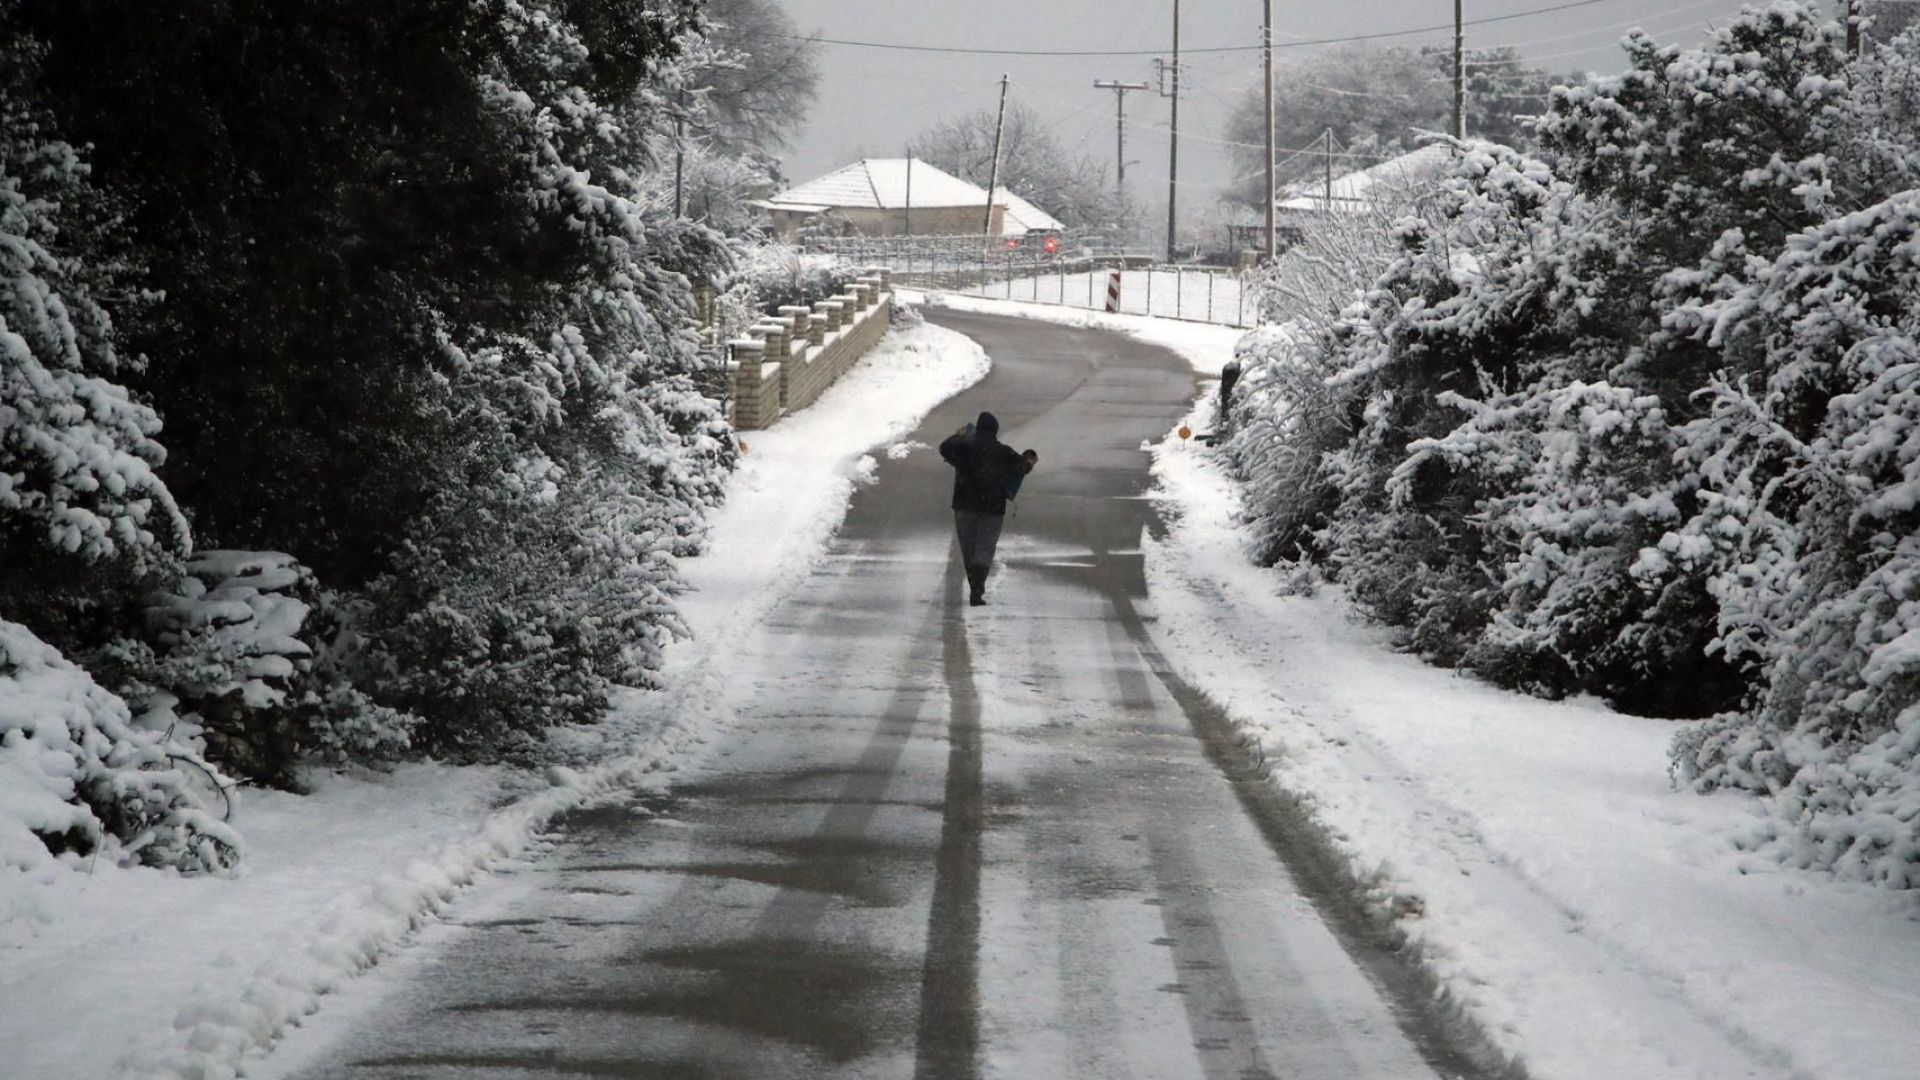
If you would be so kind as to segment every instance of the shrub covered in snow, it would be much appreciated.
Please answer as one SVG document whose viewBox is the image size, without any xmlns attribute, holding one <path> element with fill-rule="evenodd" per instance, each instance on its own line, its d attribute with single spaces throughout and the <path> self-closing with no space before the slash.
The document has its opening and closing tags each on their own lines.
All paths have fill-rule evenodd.
<svg viewBox="0 0 1920 1080">
<path fill-rule="evenodd" d="M 1595 692 L 1637 712 L 1717 717 L 1676 742 L 1678 766 L 1702 788 L 1735 784 L 1775 794 L 1785 822 L 1771 849 L 1795 861 L 1904 886 L 1920 883 L 1920 623 L 1914 622 L 1920 415 L 1912 398 L 1919 317 L 1913 182 L 1920 174 L 1920 37 L 1903 36 L 1850 65 L 1835 26 L 1796 3 L 1746 13 L 1695 50 L 1628 38 L 1629 72 L 1554 91 L 1537 159 L 1483 144 L 1463 145 L 1441 183 L 1358 251 L 1382 254 L 1336 318 L 1274 290 L 1292 322 L 1249 335 L 1240 352 L 1246 372 L 1228 452 L 1249 486 L 1251 513 L 1268 553 L 1324 561 L 1362 606 L 1399 627 L 1422 654 L 1537 693 Z"/>
<path fill-rule="evenodd" d="M 854 269 L 832 255 L 808 253 L 788 245 L 768 243 L 748 246 L 731 281 L 750 285 L 754 300 L 763 310 L 772 311 L 783 305 L 810 305 L 843 292 L 858 275 Z"/>
<path fill-rule="evenodd" d="M 51 866 L 55 855 L 97 856 L 193 871 L 222 871 L 234 865 L 241 851 L 240 837 L 205 805 L 185 770 L 204 771 L 206 764 L 164 732 L 136 727 L 125 704 L 21 625 L 0 620 L 0 870 L 36 872 Z"/>
<path fill-rule="evenodd" d="M 1706 327 L 1746 379 L 1712 386 L 1710 415 L 1690 427 L 1684 452 L 1704 482 L 1699 511 L 1645 556 L 1651 561 L 1683 563 L 1706 575 L 1720 606 L 1720 646 L 1759 673 L 1751 706 L 1684 735 L 1677 746 L 1681 769 L 1703 788 L 1731 784 L 1775 793 L 1793 830 L 1777 850 L 1793 860 L 1906 887 L 1920 885 L 1920 192 L 1910 191 L 1801 233 L 1753 282 L 1680 316 Z"/>
<path fill-rule="evenodd" d="M 502 3 L 480 5 L 503 33 L 477 75 L 493 114 L 521 155 L 512 183 L 526 215 L 523 227 L 551 242 L 566 285 L 508 325 L 472 325 L 436 318 L 433 395 L 423 405 L 441 416 L 454 437 L 428 469 L 427 497 L 391 555 L 391 567 L 367 589 L 369 651 L 359 681 L 379 702 L 422 718 L 416 741 L 426 751 L 475 759 L 522 747 L 533 734 L 558 722 L 593 720 L 616 684 L 649 685 L 666 641 L 681 628 L 672 606 L 676 559 L 697 553 L 734 452 L 718 403 L 698 393 L 696 377 L 717 360 L 699 352 L 686 263 L 721 264 L 721 242 L 703 229 L 650 216 L 633 169 L 650 161 L 647 134 L 660 89 L 637 67 L 621 93 L 598 94 L 592 49 L 582 31 L 536 8 Z"/>
<path fill-rule="evenodd" d="M 195 553 L 176 587 L 149 597 L 142 634 L 120 639 L 85 656 L 91 670 L 129 700 L 142 727 L 163 731 L 248 780 L 283 787 L 298 787 L 297 767 L 304 761 L 390 760 L 408 747 L 415 718 L 372 703 L 348 678 L 365 648 L 339 598 L 322 590 L 311 571 L 283 553 L 211 550 Z"/>
</svg>

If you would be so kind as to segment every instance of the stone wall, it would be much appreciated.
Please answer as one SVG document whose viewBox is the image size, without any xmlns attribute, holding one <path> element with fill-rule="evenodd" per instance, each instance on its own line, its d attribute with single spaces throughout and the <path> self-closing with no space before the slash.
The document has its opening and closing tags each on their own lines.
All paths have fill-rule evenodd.
<svg viewBox="0 0 1920 1080">
<path fill-rule="evenodd" d="M 745 337 L 729 343 L 733 372 L 734 426 L 738 431 L 768 428 L 786 412 L 806 407 L 882 338 L 889 326 L 892 303 L 891 272 L 883 267 L 866 271 L 846 292 L 808 307 L 787 306 L 759 321 Z"/>
</svg>

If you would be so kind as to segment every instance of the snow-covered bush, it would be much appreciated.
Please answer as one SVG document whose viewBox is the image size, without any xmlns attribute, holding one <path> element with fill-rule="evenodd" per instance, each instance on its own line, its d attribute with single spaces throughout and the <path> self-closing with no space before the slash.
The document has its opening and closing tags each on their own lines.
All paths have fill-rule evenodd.
<svg viewBox="0 0 1920 1080">
<path fill-rule="evenodd" d="M 832 255 L 808 253 L 792 246 L 771 243 L 748 246 L 732 281 L 749 283 L 755 301 L 765 311 L 774 311 L 782 305 L 810 305 L 843 292 L 858 275 L 856 270 Z"/>
<path fill-rule="evenodd" d="M 145 609 L 143 634 L 118 640 L 86 657 L 90 668 L 130 702 L 141 727 L 168 732 L 225 769 L 256 782 L 283 787 L 298 787 L 297 767 L 304 761 L 390 760 L 408 747 L 414 719 L 370 702 L 348 679 L 363 646 L 337 598 L 323 591 L 311 571 L 283 553 L 212 550 L 195 553 L 176 587 L 151 597 Z"/>
<path fill-rule="evenodd" d="M 189 749 L 160 732 L 136 727 L 125 704 L 21 625 L 0 620 L 0 870 L 38 872 L 54 865 L 54 855 L 93 856 L 191 871 L 222 871 L 234 866 L 241 852 L 241 838 L 202 802 L 186 772 L 207 768 Z"/>
<path fill-rule="evenodd" d="M 1735 784 L 1775 793 L 1790 830 L 1774 848 L 1786 859 L 1903 887 L 1920 886 L 1920 192 L 1909 191 L 1796 236 L 1758 279 L 1729 297 L 1682 314 L 1725 348 L 1734 369 L 1764 372 L 1753 384 L 1720 382 L 1711 388 L 1712 413 L 1689 428 L 1685 452 L 1705 483 L 1700 512 L 1646 555 L 1649 560 L 1689 562 L 1707 574 L 1721 608 L 1719 645 L 1761 676 L 1750 708 L 1683 735 L 1677 744 L 1678 763 L 1700 788 Z"/>
<path fill-rule="evenodd" d="M 1676 766 L 1701 789 L 1735 785 L 1771 794 L 1783 817 L 1767 849 L 1786 860 L 1906 888 L 1920 883 L 1920 319 L 1920 36 L 1902 35 L 1850 65 L 1836 27 L 1805 6 L 1783 3 L 1744 14 L 1697 49 L 1628 38 L 1629 72 L 1557 89 L 1537 126 L 1545 155 L 1537 161 L 1496 147 L 1466 145 L 1427 199 L 1380 236 L 1397 250 L 1337 320 L 1310 306 L 1308 318 L 1250 337 L 1235 455 L 1264 542 L 1295 535 L 1286 551 L 1324 561 L 1363 608 L 1399 627 L 1422 654 L 1537 693 L 1600 692 L 1622 707 L 1669 716 L 1718 716 L 1675 740 Z"/>
</svg>

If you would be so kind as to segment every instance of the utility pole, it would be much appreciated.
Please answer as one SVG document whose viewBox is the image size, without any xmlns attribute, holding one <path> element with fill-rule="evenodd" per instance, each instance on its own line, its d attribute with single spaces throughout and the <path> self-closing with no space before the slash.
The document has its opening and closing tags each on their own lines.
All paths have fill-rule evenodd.
<svg viewBox="0 0 1920 1080">
<path fill-rule="evenodd" d="M 905 203 L 903 213 L 903 235 L 911 236 L 911 205 L 912 152 L 910 145 L 905 152 L 906 157 L 905 170 Z"/>
<path fill-rule="evenodd" d="M 992 223 L 993 198 L 997 187 L 997 176 L 1004 123 L 1005 107 L 1009 80 L 1009 76 L 1003 72 L 992 160 L 990 167 L 988 197 L 983 228 L 983 236 L 988 246 L 993 242 Z"/>
<path fill-rule="evenodd" d="M 674 218 L 684 217 L 684 134 L 686 93 L 683 88 L 677 96 L 677 107 L 675 111 L 675 142 L 676 146 L 674 184 Z"/>
<path fill-rule="evenodd" d="M 1265 261 L 1270 265 L 1276 257 L 1276 186 L 1273 43 L 1273 0 L 1264 0 L 1263 43 L 1265 134 Z"/>
<path fill-rule="evenodd" d="M 1180 78 L 1179 41 L 1179 22 L 1180 0 L 1174 0 L 1173 9 L 1171 80 L 1172 90 L 1171 98 L 1170 143 L 1166 251 L 1167 262 L 1175 261 L 1178 140 L 1178 113 Z"/>
<path fill-rule="evenodd" d="M 1331 128 L 1326 128 L 1324 135 L 1325 150 L 1324 159 L 1324 196 L 1326 213 L 1333 213 L 1333 135 Z"/>
<path fill-rule="evenodd" d="M 1125 167 L 1124 144 L 1124 96 L 1127 92 L 1148 89 L 1150 84 L 1143 82 L 1125 82 L 1113 80 L 1094 80 L 1093 85 L 1097 88 L 1114 90 L 1116 95 L 1116 184 L 1121 201 L 1125 203 L 1124 171 Z"/>
<path fill-rule="evenodd" d="M 1464 140 L 1466 136 L 1465 117 L 1465 78 L 1463 0 L 1454 0 L 1454 29 L 1453 72 L 1454 90 L 1453 113 L 1453 133 L 1456 139 Z"/>
</svg>

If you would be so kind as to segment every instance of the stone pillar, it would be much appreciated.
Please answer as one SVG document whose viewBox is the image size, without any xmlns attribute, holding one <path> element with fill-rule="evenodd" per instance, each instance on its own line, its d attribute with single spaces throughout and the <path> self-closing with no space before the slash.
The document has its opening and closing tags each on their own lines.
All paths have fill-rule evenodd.
<svg viewBox="0 0 1920 1080">
<path fill-rule="evenodd" d="M 742 430 L 762 428 L 770 418 L 761 416 L 761 385 L 764 356 L 764 344 L 760 339 L 750 337 L 733 340 L 727 344 L 735 368 L 734 377 L 735 427 Z"/>
<path fill-rule="evenodd" d="M 838 299 L 821 300 L 816 303 L 816 309 L 826 317 L 826 328 L 829 333 L 837 331 L 844 325 L 845 317 L 845 311 L 844 304 Z"/>
<path fill-rule="evenodd" d="M 812 310 L 806 306 L 792 305 L 783 305 L 777 309 L 780 317 L 788 322 L 792 329 L 792 340 L 796 345 L 804 339 L 816 345 L 820 343 L 812 337 L 809 331 Z"/>
<path fill-rule="evenodd" d="M 808 315 L 808 339 L 815 348 L 823 347 L 827 328 L 827 316 L 818 312 Z"/>
<path fill-rule="evenodd" d="M 792 324 L 775 319 L 763 319 L 753 327 L 753 332 L 765 338 L 765 359 L 775 361 L 784 361 L 789 354 L 789 336 Z"/>
</svg>

